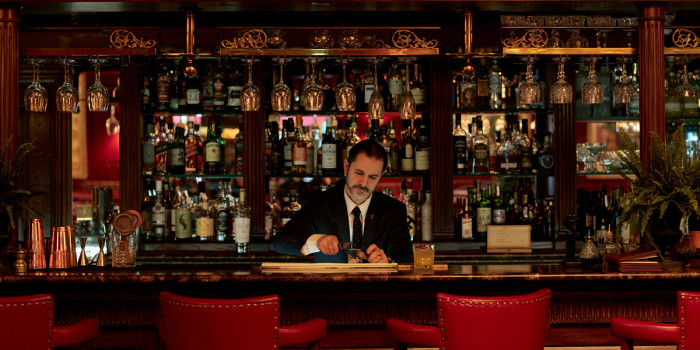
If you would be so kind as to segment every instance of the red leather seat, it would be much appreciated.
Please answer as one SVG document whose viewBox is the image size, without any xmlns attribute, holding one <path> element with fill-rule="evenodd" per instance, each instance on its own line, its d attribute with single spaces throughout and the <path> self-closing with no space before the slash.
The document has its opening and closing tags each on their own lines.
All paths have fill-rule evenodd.
<svg viewBox="0 0 700 350">
<path fill-rule="evenodd" d="M 679 291 L 677 294 L 677 316 L 678 320 L 676 324 L 641 321 L 618 317 L 612 318 L 611 323 L 611 331 L 612 335 L 621 338 L 621 350 L 632 350 L 635 341 L 648 343 L 669 345 L 677 344 L 679 349 L 690 350 L 695 350 L 700 349 L 700 292 L 693 292 Z"/>
<path fill-rule="evenodd" d="M 248 350 L 281 348 L 286 346 L 306 344 L 308 349 L 319 349 L 320 339 L 325 336 L 327 323 L 324 319 L 315 319 L 296 325 L 279 327 L 279 297 L 275 295 L 241 299 L 227 299 L 193 298 L 176 295 L 169 292 L 163 292 L 159 295 L 163 318 L 159 326 L 159 334 L 169 350 L 178 350 L 205 349 L 209 350 L 224 349 L 244 349 Z"/>
<path fill-rule="evenodd" d="M 99 323 L 97 319 L 93 318 L 85 319 L 70 325 L 54 327 L 54 300 L 52 295 L 46 294 L 12 297 L 0 297 L 0 348 L 11 350 L 44 350 L 57 347 L 84 343 L 96 337 L 98 333 Z"/>
<path fill-rule="evenodd" d="M 417 346 L 438 347 L 451 350 L 465 349 L 474 350 L 543 350 L 544 340 L 548 330 L 548 315 L 551 292 L 548 288 L 530 294 L 511 296 L 487 297 L 460 296 L 441 293 L 437 293 L 438 326 L 415 325 L 398 319 L 390 319 L 386 321 L 386 333 L 395 343 L 395 349 L 406 349 L 408 345 Z"/>
</svg>

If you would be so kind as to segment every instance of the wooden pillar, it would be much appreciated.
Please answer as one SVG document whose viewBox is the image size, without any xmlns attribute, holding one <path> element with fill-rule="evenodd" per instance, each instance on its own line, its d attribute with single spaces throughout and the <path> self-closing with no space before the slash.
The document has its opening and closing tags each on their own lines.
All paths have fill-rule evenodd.
<svg viewBox="0 0 700 350">
<path fill-rule="evenodd" d="M 640 79 L 640 143 L 641 159 L 646 163 L 649 158 L 649 147 L 651 143 L 651 131 L 656 132 L 662 140 L 666 141 L 664 105 L 665 99 L 664 88 L 665 72 L 664 47 L 664 3 L 644 3 L 639 6 L 639 41 Z"/>
<path fill-rule="evenodd" d="M 73 226 L 72 213 L 72 115 L 69 113 L 56 112 L 56 116 L 49 121 L 52 132 L 50 132 L 51 152 L 51 219 L 51 226 Z M 49 107 L 53 106 L 57 105 L 49 102 Z"/>
<path fill-rule="evenodd" d="M 453 177 L 452 156 L 453 152 L 452 135 L 453 124 L 452 119 L 452 85 L 451 58 L 439 56 L 430 58 L 430 90 L 429 94 L 430 114 L 431 162 L 430 166 L 431 172 L 431 187 L 433 206 L 433 230 L 437 237 L 443 237 L 451 238 L 454 231 L 453 184 Z"/>
<path fill-rule="evenodd" d="M 555 214 L 556 226 L 560 228 L 567 215 L 576 215 L 576 146 L 574 141 L 576 138 L 576 118 L 574 114 L 574 104 L 554 104 L 554 127 L 552 139 L 552 146 L 556 153 L 555 159 L 556 159 L 554 170 L 555 192 Z"/>
<path fill-rule="evenodd" d="M 140 94 L 141 74 L 142 68 L 130 62 L 121 65 L 119 76 L 119 119 L 120 123 L 119 146 L 119 199 L 120 211 L 135 210 L 140 212 L 141 208 L 140 204 L 143 196 L 143 181 L 141 172 L 142 156 L 140 142 L 142 133 L 140 105 L 141 107 Z"/>
<path fill-rule="evenodd" d="M 13 155 L 18 144 L 17 138 L 19 115 L 19 22 L 17 4 L 5 4 L 0 6 L 0 116 L 0 147 L 4 146 L 7 141 L 11 136 L 15 136 L 10 149 L 9 156 Z"/>
<path fill-rule="evenodd" d="M 260 175 L 265 173 L 264 156 L 264 126 L 266 119 L 263 103 L 259 111 L 255 112 L 243 112 L 243 133 L 244 143 L 243 152 L 245 165 L 243 170 L 244 182 L 244 187 L 246 190 L 246 201 L 251 209 L 251 233 L 257 235 L 262 235 L 264 231 L 264 210 L 263 206 L 265 197 L 266 177 Z M 264 61 L 253 65 L 253 76 L 254 82 L 261 92 L 263 102 L 269 93 L 265 88 L 264 69 Z"/>
</svg>

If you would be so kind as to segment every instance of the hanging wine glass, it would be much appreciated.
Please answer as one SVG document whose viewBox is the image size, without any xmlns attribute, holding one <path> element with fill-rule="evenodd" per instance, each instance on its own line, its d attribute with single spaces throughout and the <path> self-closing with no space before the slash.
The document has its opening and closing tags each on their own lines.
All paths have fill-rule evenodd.
<svg viewBox="0 0 700 350">
<path fill-rule="evenodd" d="M 40 84 L 39 73 L 39 67 L 43 62 L 43 60 L 34 58 L 29 60 L 29 62 L 32 66 L 33 70 L 33 78 L 32 82 L 25 92 L 24 97 L 25 108 L 32 112 L 45 112 L 46 110 L 48 99 L 48 91 Z"/>
<path fill-rule="evenodd" d="M 595 65 L 598 59 L 599 58 L 594 57 L 590 57 L 585 60 L 589 63 L 589 68 L 588 81 L 583 85 L 582 90 L 582 102 L 590 104 L 599 104 L 603 102 L 604 98 L 604 85 L 596 80 L 597 74 L 595 70 Z"/>
<path fill-rule="evenodd" d="M 317 83 L 316 78 L 315 69 L 316 61 L 314 60 L 311 66 L 311 79 L 307 88 L 303 93 L 305 109 L 308 111 L 318 111 L 322 110 L 323 105 L 325 98 L 325 93 Z"/>
<path fill-rule="evenodd" d="M 406 72 L 405 77 L 404 90 L 400 98 L 399 110 L 399 114 L 401 119 L 414 119 L 416 112 L 416 104 L 409 87 L 409 77 L 410 73 L 409 64 L 410 59 L 406 59 Z"/>
<path fill-rule="evenodd" d="M 617 83 L 614 88 L 614 95 L 615 103 L 620 104 L 625 104 L 631 102 L 633 98 L 634 94 L 634 89 L 627 75 L 626 67 L 627 59 L 623 57 L 620 59 L 622 68 L 621 71 L 621 75 Z"/>
<path fill-rule="evenodd" d="M 346 112 L 350 111 L 354 111 L 356 107 L 356 97 L 355 90 L 353 84 L 347 81 L 346 76 L 346 71 L 347 59 L 342 59 L 343 81 L 339 84 L 337 84 L 335 93 L 336 97 L 336 103 L 338 110 Z"/>
<path fill-rule="evenodd" d="M 282 60 L 277 59 L 280 65 L 280 77 L 279 81 L 272 90 L 271 103 L 273 111 L 289 111 L 291 106 L 292 97 L 292 93 L 288 85 L 284 83 L 283 76 L 283 70 L 285 62 L 284 58 L 280 59 Z"/>
<path fill-rule="evenodd" d="M 553 84 L 550 90 L 550 99 L 553 104 L 571 104 L 573 97 L 573 90 L 571 84 L 565 80 L 565 71 L 564 69 L 567 58 L 563 57 L 553 59 L 558 63 L 557 81 Z"/>
<path fill-rule="evenodd" d="M 698 93 L 698 89 L 694 85 L 690 84 L 688 80 L 687 63 L 687 56 L 683 60 L 683 69 L 681 79 L 681 83 L 676 87 L 674 91 L 676 96 L 684 98 L 697 98 L 699 94 Z"/>
<path fill-rule="evenodd" d="M 379 90 L 378 84 L 378 80 L 377 69 L 378 60 L 374 60 L 374 90 L 371 95 L 369 100 L 368 107 L 368 115 L 369 119 L 379 119 L 383 118 L 384 114 L 384 101 L 382 96 Z"/>
<path fill-rule="evenodd" d="M 245 112 L 258 111 L 260 107 L 260 95 L 259 90 L 254 84 L 252 80 L 252 69 L 253 61 L 251 58 L 248 62 L 248 81 L 242 88 L 240 93 L 241 99 L 241 110 Z"/>
<path fill-rule="evenodd" d="M 109 107 L 109 92 L 107 88 L 101 83 L 100 78 L 100 69 L 102 64 L 106 62 L 106 60 L 97 58 L 97 59 L 90 60 L 95 67 L 95 81 L 93 85 L 89 87 L 87 94 L 87 102 L 89 111 L 107 111 Z"/>
<path fill-rule="evenodd" d="M 522 59 L 527 63 L 526 76 L 525 82 L 522 83 L 519 88 L 517 97 L 520 104 L 532 104 L 540 102 L 541 90 L 538 83 L 534 81 L 534 76 L 532 67 L 535 60 L 533 56 Z"/>
<path fill-rule="evenodd" d="M 57 90 L 56 96 L 57 98 L 57 108 L 59 112 L 72 113 L 78 113 L 78 100 L 79 98 L 77 89 L 74 88 L 72 84 L 72 73 L 71 65 L 76 62 L 67 58 L 60 61 L 64 66 L 64 82 Z"/>
</svg>

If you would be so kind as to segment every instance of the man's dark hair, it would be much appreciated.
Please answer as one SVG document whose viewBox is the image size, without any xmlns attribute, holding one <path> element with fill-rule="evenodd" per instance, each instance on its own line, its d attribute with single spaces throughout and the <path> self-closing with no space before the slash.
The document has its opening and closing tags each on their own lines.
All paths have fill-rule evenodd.
<svg viewBox="0 0 700 350">
<path fill-rule="evenodd" d="M 356 144 L 350 149 L 348 157 L 348 163 L 350 164 L 356 160 L 358 154 L 363 153 L 370 158 L 378 159 L 383 161 L 382 173 L 385 171 L 388 163 L 388 159 L 386 151 L 383 146 L 376 142 L 372 140 L 367 139 L 363 140 Z"/>
</svg>

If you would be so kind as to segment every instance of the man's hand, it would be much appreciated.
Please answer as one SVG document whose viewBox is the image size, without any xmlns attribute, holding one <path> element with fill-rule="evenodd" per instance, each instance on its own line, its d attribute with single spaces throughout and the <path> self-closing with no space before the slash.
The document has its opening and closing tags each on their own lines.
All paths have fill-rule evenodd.
<svg viewBox="0 0 700 350">
<path fill-rule="evenodd" d="M 317 241 L 317 247 L 323 254 L 328 255 L 336 255 L 339 251 L 339 242 L 337 236 L 333 235 L 322 235 Z"/>
<path fill-rule="evenodd" d="M 368 248 L 366 252 L 360 252 L 359 256 L 371 263 L 387 263 L 389 262 L 388 258 L 383 250 L 379 248 L 376 244 L 371 244 Z"/>
</svg>

